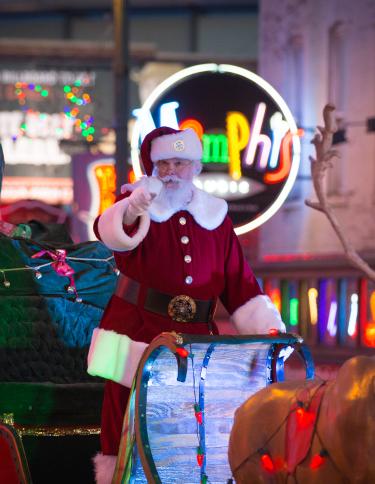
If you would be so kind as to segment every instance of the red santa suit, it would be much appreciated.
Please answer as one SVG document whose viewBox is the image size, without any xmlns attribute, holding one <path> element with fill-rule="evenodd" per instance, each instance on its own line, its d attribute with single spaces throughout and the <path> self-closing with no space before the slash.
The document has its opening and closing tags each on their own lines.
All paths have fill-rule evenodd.
<svg viewBox="0 0 375 484">
<path fill-rule="evenodd" d="M 278 312 L 268 297 L 263 294 L 252 271 L 247 263 L 227 212 L 227 202 L 194 187 L 191 200 L 183 210 L 174 210 L 156 198 L 134 227 L 123 226 L 122 221 L 129 202 L 128 193 L 98 218 L 95 228 L 97 236 L 109 247 L 113 249 L 117 266 L 121 273 L 132 281 L 136 281 L 136 295 L 126 298 L 119 292 L 113 295 L 105 311 L 99 328 L 94 331 L 89 357 L 89 373 L 111 379 L 106 383 L 102 414 L 101 442 L 103 455 L 117 455 L 121 434 L 122 423 L 129 391 L 137 364 L 147 344 L 156 336 L 164 331 L 198 334 L 218 333 L 214 322 L 177 322 L 169 315 L 166 307 L 163 313 L 149 305 L 148 296 L 150 291 L 170 296 L 185 295 L 199 301 L 210 302 L 213 311 L 217 298 L 221 300 L 231 317 L 238 331 L 243 334 L 265 333 L 271 328 L 285 329 Z"/>
</svg>

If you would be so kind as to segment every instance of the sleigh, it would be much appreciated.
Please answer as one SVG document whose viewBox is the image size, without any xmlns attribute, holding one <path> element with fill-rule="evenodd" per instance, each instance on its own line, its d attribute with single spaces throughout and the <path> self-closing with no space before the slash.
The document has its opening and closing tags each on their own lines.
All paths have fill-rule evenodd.
<svg viewBox="0 0 375 484">
<path fill-rule="evenodd" d="M 225 483 L 231 476 L 227 454 L 229 437 L 235 411 L 249 396 L 272 383 L 284 380 L 284 360 L 286 348 L 293 347 L 300 356 L 305 366 L 307 380 L 314 377 L 314 367 L 309 350 L 298 336 L 289 334 L 245 336 L 207 336 L 177 335 L 165 333 L 154 340 L 143 355 L 131 393 L 125 418 L 121 443 L 113 483 L 135 482 L 140 483 Z"/>
</svg>

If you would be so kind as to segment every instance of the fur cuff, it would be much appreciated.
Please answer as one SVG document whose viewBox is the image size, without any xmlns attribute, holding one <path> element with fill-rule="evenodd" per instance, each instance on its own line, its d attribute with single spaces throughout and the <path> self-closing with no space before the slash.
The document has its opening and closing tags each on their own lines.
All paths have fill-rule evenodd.
<svg viewBox="0 0 375 484">
<path fill-rule="evenodd" d="M 271 328 L 275 328 L 282 332 L 286 331 L 285 325 L 282 321 L 279 313 L 269 297 L 265 295 L 259 295 L 251 299 L 241 306 L 232 314 L 231 318 L 239 334 L 267 334 Z"/>
<path fill-rule="evenodd" d="M 88 358 L 88 373 L 93 376 L 99 376 L 116 382 L 130 388 L 141 358 L 148 345 L 145 343 L 132 341 L 128 336 L 119 334 L 115 332 L 96 328 L 93 333 Z"/>
<path fill-rule="evenodd" d="M 137 233 L 131 237 L 126 234 L 123 229 L 123 219 L 129 204 L 128 198 L 124 198 L 110 207 L 99 217 L 98 226 L 98 231 L 101 239 L 106 246 L 112 250 L 119 251 L 124 251 L 131 250 L 138 246 L 147 234 L 150 223 L 150 219 L 147 212 L 140 216 L 140 223 Z"/>
<path fill-rule="evenodd" d="M 116 464 L 117 456 L 113 455 L 103 455 L 102 453 L 98 453 L 93 459 L 95 474 L 95 480 L 96 484 L 111 484 Z"/>
</svg>

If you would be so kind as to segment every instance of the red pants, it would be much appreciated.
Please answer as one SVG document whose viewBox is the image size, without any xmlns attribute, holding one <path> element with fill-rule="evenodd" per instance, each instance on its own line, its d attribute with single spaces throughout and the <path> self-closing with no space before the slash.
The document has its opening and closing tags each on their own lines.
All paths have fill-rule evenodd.
<svg viewBox="0 0 375 484">
<path fill-rule="evenodd" d="M 120 443 L 122 429 L 122 425 L 130 390 L 122 385 L 108 380 L 105 385 L 103 405 L 102 410 L 101 433 L 100 437 L 102 453 L 108 455 L 117 455 Z"/>
</svg>

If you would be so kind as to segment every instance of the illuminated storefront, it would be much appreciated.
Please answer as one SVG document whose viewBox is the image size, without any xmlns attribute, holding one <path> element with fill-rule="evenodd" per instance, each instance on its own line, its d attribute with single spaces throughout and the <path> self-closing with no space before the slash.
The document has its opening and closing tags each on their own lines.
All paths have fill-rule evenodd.
<svg viewBox="0 0 375 484">
<path fill-rule="evenodd" d="M 70 205 L 73 201 L 73 183 L 71 175 L 71 154 L 63 147 L 64 143 L 88 144 L 94 140 L 95 132 L 93 93 L 95 86 L 95 73 L 91 72 L 60 70 L 26 70 L 4 69 L 0 71 L 0 137 L 6 163 L 6 167 L 1 196 L 1 204 L 9 204 L 21 200 L 35 200 L 54 205 Z"/>
</svg>

